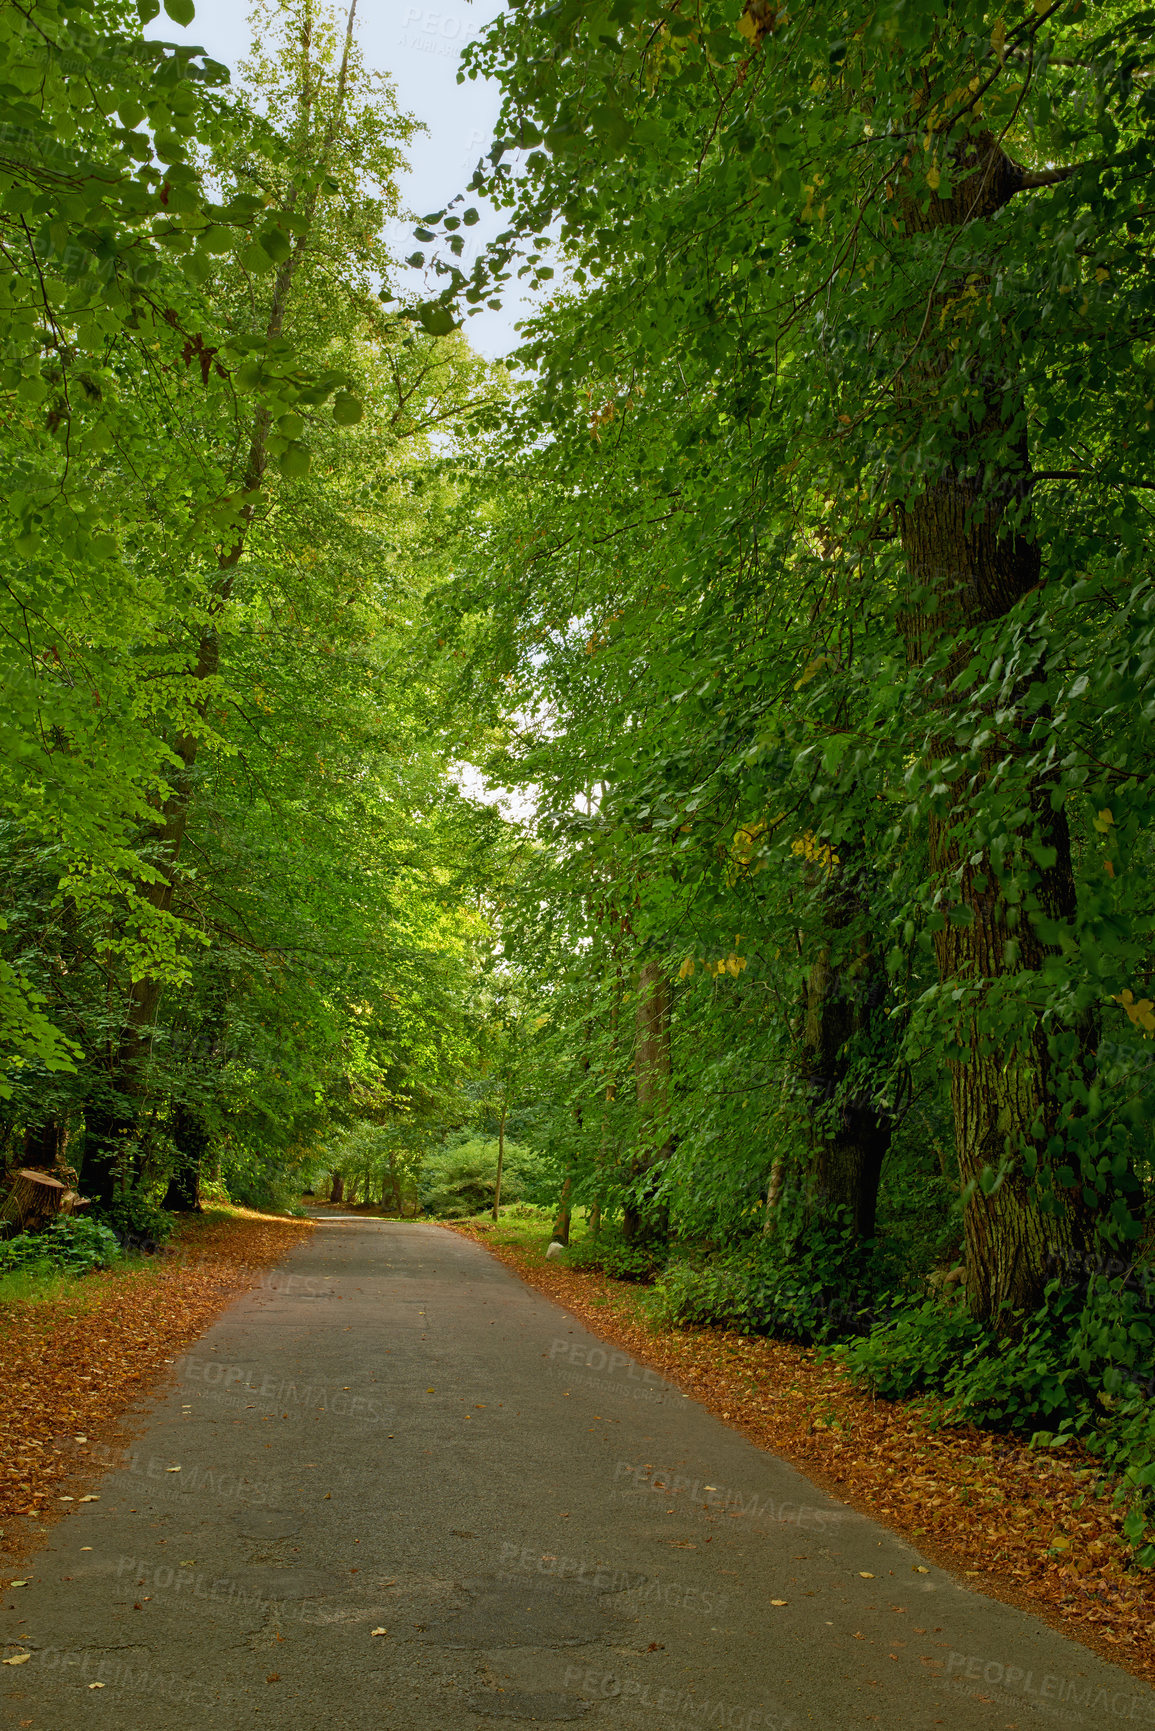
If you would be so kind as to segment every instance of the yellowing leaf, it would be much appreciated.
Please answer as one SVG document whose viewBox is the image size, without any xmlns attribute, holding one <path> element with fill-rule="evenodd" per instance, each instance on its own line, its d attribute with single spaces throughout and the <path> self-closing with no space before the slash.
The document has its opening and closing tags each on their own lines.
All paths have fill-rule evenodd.
<svg viewBox="0 0 1155 1731">
<path fill-rule="evenodd" d="M 1136 1001 L 1130 989 L 1125 989 L 1121 996 L 1114 999 L 1121 1004 L 1133 1026 L 1139 1027 L 1148 1032 L 1155 1032 L 1155 1003 L 1148 999 Z"/>
<path fill-rule="evenodd" d="M 749 42 L 753 45 L 758 41 L 758 27 L 748 12 L 744 12 L 737 25 L 739 33 Z"/>
<path fill-rule="evenodd" d="M 1003 59 L 1006 39 L 1006 24 L 1005 19 L 1001 18 L 994 25 L 991 36 L 991 44 L 994 51 L 1001 61 Z"/>
<path fill-rule="evenodd" d="M 2 1664 L 14 1666 L 22 1664 L 28 1661 L 31 1657 L 30 1653 L 27 1652 L 14 1655 L 3 1660 Z"/>
<path fill-rule="evenodd" d="M 820 655 L 808 664 L 801 676 L 795 683 L 794 689 L 799 690 L 813 678 L 827 662 L 827 656 Z"/>
<path fill-rule="evenodd" d="M 926 182 L 932 191 L 937 191 L 941 181 L 941 172 L 936 162 L 929 168 L 926 175 Z"/>
<path fill-rule="evenodd" d="M 693 976 L 695 971 L 695 957 L 689 956 L 683 962 L 680 967 L 678 977 L 683 980 Z"/>
<path fill-rule="evenodd" d="M 1113 813 L 1108 807 L 1099 811 L 1093 822 L 1093 826 L 1098 833 L 1105 834 L 1114 824 Z"/>
<path fill-rule="evenodd" d="M 872 1572 L 864 1571 L 859 1571 L 860 1577 L 867 1579 L 874 1579 L 875 1577 Z"/>
<path fill-rule="evenodd" d="M 386 1636 L 388 1632 L 386 1628 L 382 1627 L 378 1627 L 371 1631 L 371 1635 L 375 1637 Z"/>
</svg>

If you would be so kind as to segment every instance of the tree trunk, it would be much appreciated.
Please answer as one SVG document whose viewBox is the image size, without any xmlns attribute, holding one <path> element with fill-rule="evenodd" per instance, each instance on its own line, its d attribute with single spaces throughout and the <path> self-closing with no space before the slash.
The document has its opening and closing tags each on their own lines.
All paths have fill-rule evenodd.
<svg viewBox="0 0 1155 1731">
<path fill-rule="evenodd" d="M 86 1105 L 83 1150 L 80 1166 L 82 1193 L 98 1207 L 108 1207 L 131 1176 L 132 1159 L 135 1148 L 135 1113 L 127 1110 L 122 1099 L 106 1089 L 97 1103 Z"/>
<path fill-rule="evenodd" d="M 57 1119 L 51 1118 L 37 1126 L 24 1129 L 24 1166 L 51 1172 L 62 1157 L 62 1131 Z"/>
<path fill-rule="evenodd" d="M 635 1087 L 641 1122 L 640 1145 L 630 1166 L 634 1187 L 623 1213 L 623 1235 L 628 1242 L 635 1243 L 664 1238 L 668 1232 L 668 1212 L 651 1201 L 662 1167 L 669 1154 L 669 1083 L 671 1071 L 669 988 L 660 963 L 649 962 L 640 969 L 635 1016 Z"/>
<path fill-rule="evenodd" d="M 498 1138 L 499 1146 L 492 1216 L 494 1221 L 498 1222 L 501 1193 L 504 1153 L 504 1141 L 506 1117 L 506 1110 L 503 1104 L 499 1119 L 499 1134 Z"/>
<path fill-rule="evenodd" d="M 568 1247 L 570 1241 L 572 1180 L 568 1173 L 564 1181 L 552 1232 L 552 1240 Z"/>
<path fill-rule="evenodd" d="M 177 1163 L 171 1175 L 162 1205 L 164 1209 L 177 1212 L 201 1212 L 200 1184 L 203 1165 L 209 1143 L 209 1136 L 202 1119 L 189 1105 L 180 1102 L 173 1113 L 172 1136 L 177 1153 Z"/>
<path fill-rule="evenodd" d="M 867 873 L 848 867 L 845 846 L 842 860 L 828 864 L 821 900 L 831 936 L 807 972 L 799 1070 L 813 1155 L 814 1198 L 823 1214 L 845 1210 L 857 1241 L 870 1240 L 874 1236 L 879 1180 L 892 1133 L 891 1115 L 879 1105 L 869 1054 L 877 1044 L 886 993 L 885 974 L 865 929 L 870 912 Z M 773 1174 L 766 1204 L 769 1217 L 774 1180 Z M 782 1173 L 778 1173 L 777 1193 L 782 1189 Z"/>
<path fill-rule="evenodd" d="M 161 876 L 159 881 L 138 882 L 134 887 L 138 900 L 164 916 L 171 913 L 181 852 L 192 808 L 199 737 L 197 726 L 212 700 L 211 685 L 219 671 L 220 649 L 217 621 L 230 602 L 267 473 L 272 414 L 263 404 L 254 413 L 244 465 L 239 478 L 243 503 L 227 541 L 218 548 L 216 575 L 207 600 L 206 616 L 189 676 L 204 695 L 191 701 L 194 726 L 170 742 L 178 765 L 171 773 L 170 788 L 147 839 Z M 145 1091 L 145 1073 L 162 987 L 155 975 L 130 981 L 122 1030 L 107 1055 L 108 1082 L 123 1102 L 122 1115 L 98 1114 L 99 1131 L 85 1160 L 90 1162 L 90 1186 L 104 1199 L 111 1199 L 123 1166 L 123 1148 L 134 1136 L 138 1103 Z M 294 282 L 310 242 L 321 178 L 320 174 L 304 199 L 291 251 L 275 273 L 264 334 L 266 341 L 281 339 Z M 343 117 L 357 0 L 351 2 L 333 113 L 323 138 L 321 161 L 328 160 Z M 306 130 L 315 98 L 311 32 L 302 43 L 305 61 L 298 101 L 299 116 Z M 294 209 L 299 195 L 295 187 L 289 194 L 286 208 Z"/>
<path fill-rule="evenodd" d="M 340 1205 L 344 1199 L 344 1181 L 342 1173 L 334 1171 L 331 1176 L 330 1203 Z"/>
<path fill-rule="evenodd" d="M 965 1055 L 948 1060 L 960 1174 L 966 1194 L 967 1292 L 972 1311 L 983 1320 L 995 1320 L 1004 1306 L 1034 1308 L 1041 1300 L 1051 1257 L 1079 1254 L 1091 1225 L 1078 1185 L 1051 1184 L 1049 1198 L 1028 1165 L 1047 1175 L 1047 1145 L 1057 1130 L 1058 1106 L 1045 1035 L 1037 1017 L 996 1041 L 980 1025 L 994 996 L 1025 1004 L 1032 992 L 1010 985 L 1016 975 L 1037 973 L 1052 951 L 1007 896 L 991 855 L 975 848 L 964 798 L 930 818 L 930 868 L 955 914 L 933 935 L 940 979 L 962 991 L 954 1039 Z M 950 722 L 955 699 L 949 686 L 971 655 L 969 634 L 1003 618 L 1040 581 L 1041 559 L 1026 516 L 1007 510 L 1026 496 L 1030 468 L 1023 408 L 1009 345 L 998 347 L 998 336 L 972 364 L 973 421 L 955 432 L 955 448 L 919 494 L 906 500 L 898 514 L 913 603 L 901 618 L 909 663 L 920 667 L 946 646 L 951 651 L 933 689 L 943 728 L 928 744 L 929 768 L 959 753 Z M 1020 172 L 988 134 L 956 147 L 951 197 L 911 198 L 902 205 L 908 237 L 943 234 L 992 215 L 1018 190 Z M 913 419 L 943 414 L 937 396 L 957 357 L 949 345 L 957 323 L 950 309 L 965 285 L 944 273 L 932 297 L 901 381 L 902 400 Z M 1037 842 L 1052 850 L 1053 863 L 1035 874 L 1035 892 L 1044 919 L 1073 924 L 1075 895 L 1066 813 L 1052 809 L 1049 786 L 1040 780 L 1029 792 Z M 950 784 L 972 797 L 988 786 L 996 762 L 1014 749 L 996 741 L 987 752 L 977 781 Z M 1000 486 L 984 482 L 984 470 L 1000 448 L 1005 468 Z"/>
</svg>

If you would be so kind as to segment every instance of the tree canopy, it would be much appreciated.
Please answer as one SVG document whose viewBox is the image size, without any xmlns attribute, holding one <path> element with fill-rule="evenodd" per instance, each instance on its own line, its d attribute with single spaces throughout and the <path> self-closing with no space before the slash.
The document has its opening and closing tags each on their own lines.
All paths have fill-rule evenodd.
<svg viewBox="0 0 1155 1731">
<path fill-rule="evenodd" d="M 461 76 L 499 82 L 500 132 L 468 188 L 414 228 L 427 297 L 406 303 L 382 234 L 413 125 L 359 55 L 354 24 L 311 0 L 258 9 L 252 60 L 236 86 L 203 54 L 143 39 L 135 14 L 62 2 L 3 12 L 0 73 L 13 117 L 0 158 L 6 562 L 0 612 L 8 706 L 0 797 L 7 910 L 0 955 L 8 1139 L 26 1151 L 83 1148 L 82 1181 L 112 1214 L 163 1188 L 187 1202 L 207 1176 L 280 1200 L 322 1169 L 363 1173 L 401 1208 L 426 1154 L 469 1125 L 534 1149 L 564 1243 L 580 1209 L 607 1262 L 658 1283 L 672 1314 L 843 1344 L 879 1387 L 939 1386 L 963 1413 L 1094 1442 L 1121 1471 L 1137 1545 L 1155 1469 L 1150 1419 L 1155 775 L 1151 756 L 1155 366 L 1152 20 L 1126 0 L 779 7 L 770 0 L 515 0 L 466 53 Z M 528 281 L 538 296 L 509 366 L 487 366 L 468 346 L 470 318 Z M 462 792 L 461 763 L 522 794 L 523 821 Z M 465 267 L 475 199 L 498 207 L 505 228 Z"/>
</svg>

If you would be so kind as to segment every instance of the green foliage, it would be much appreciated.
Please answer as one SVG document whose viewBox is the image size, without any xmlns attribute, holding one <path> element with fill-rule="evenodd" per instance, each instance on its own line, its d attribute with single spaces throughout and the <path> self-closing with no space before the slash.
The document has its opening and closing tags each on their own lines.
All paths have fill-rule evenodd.
<svg viewBox="0 0 1155 1731">
<path fill-rule="evenodd" d="M 696 1261 L 671 1260 L 655 1291 L 655 1314 L 670 1323 L 735 1326 L 789 1340 L 822 1342 L 854 1334 L 871 1322 L 879 1296 L 879 1272 L 872 1244 L 858 1244 L 846 1221 L 835 1210 L 822 1220 L 795 1219 L 792 1229 L 783 1218 L 772 1236 L 754 1239 L 741 1249 L 721 1252 Z"/>
<path fill-rule="evenodd" d="M 426 1157 L 421 1170 L 420 1197 L 424 1211 L 439 1218 L 469 1218 L 492 1208 L 497 1174 L 498 1145 L 496 1139 L 472 1136 L 464 1140 L 452 1140 L 442 1149 Z M 552 1176 L 545 1162 L 531 1148 L 506 1140 L 502 1182 L 503 1202 L 542 1202 L 550 1192 Z"/>
<path fill-rule="evenodd" d="M 42 1231 L 23 1234 L 0 1244 L 0 1273 L 46 1266 L 74 1275 L 113 1265 L 121 1258 L 120 1244 L 114 1231 L 104 1222 L 84 1216 L 57 1217 Z"/>
<path fill-rule="evenodd" d="M 598 1270 L 615 1279 L 649 1285 L 661 1274 L 668 1253 L 665 1248 L 652 1244 L 636 1244 L 625 1241 L 619 1229 L 609 1226 L 602 1229 L 596 1238 L 591 1237 L 569 1247 L 566 1253 L 566 1263 L 575 1268 Z"/>
<path fill-rule="evenodd" d="M 166 1243 L 175 1228 L 175 1219 L 164 1210 L 156 1194 L 138 1186 L 132 1186 L 117 1193 L 111 1202 L 101 1208 L 99 1218 L 101 1224 L 109 1228 L 123 1245 L 151 1249 Z"/>
<path fill-rule="evenodd" d="M 1085 1286 L 1050 1283 L 1044 1308 L 1018 1319 L 1010 1335 L 976 1323 L 961 1305 L 931 1301 L 899 1305 L 864 1338 L 833 1349 L 856 1379 L 887 1400 L 928 1393 L 942 1398 L 944 1420 L 1031 1435 L 1040 1447 L 1060 1447 L 1075 1439 L 1099 1457 L 1116 1487 L 1116 1499 L 1127 1506 L 1124 1531 L 1146 1566 L 1155 1563 L 1155 1546 L 1147 1532 L 1155 1523 L 1155 1409 L 1152 1405 L 1152 1346 L 1155 1330 L 1149 1273 L 1142 1278 L 1094 1276 Z"/>
</svg>

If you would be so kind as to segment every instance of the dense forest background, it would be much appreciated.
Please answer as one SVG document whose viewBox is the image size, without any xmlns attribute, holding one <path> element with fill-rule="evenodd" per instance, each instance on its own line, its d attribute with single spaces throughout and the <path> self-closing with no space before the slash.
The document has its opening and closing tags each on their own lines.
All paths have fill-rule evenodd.
<svg viewBox="0 0 1155 1731">
<path fill-rule="evenodd" d="M 651 1285 L 657 1314 L 829 1344 L 882 1393 L 939 1392 L 950 1414 L 1100 1451 L 1141 1561 L 1153 1562 L 1153 851 L 1155 315 L 1151 18 L 1125 3 L 815 5 L 796 13 L 763 0 L 520 0 L 466 54 L 462 77 L 492 76 L 505 96 L 500 133 L 467 190 L 415 228 L 425 299 L 409 297 L 381 238 L 413 127 L 357 49 L 355 23 L 307 0 L 257 6 L 251 62 L 237 73 L 139 32 L 159 8 L 44 0 L 0 10 L 0 128 L 3 760 L 0 764 L 0 1107 L 8 1166 L 62 1173 L 121 1234 L 162 1235 L 162 1214 L 212 1195 L 287 1208 L 307 1190 L 409 1213 L 543 1206 L 569 1255 Z M 537 310 L 508 366 L 486 365 L 468 347 L 469 316 L 516 281 L 536 285 Z M 487 199 L 507 224 L 466 270 L 464 240 Z M 463 764 L 518 795 L 524 816 L 463 791 Z"/>
</svg>

